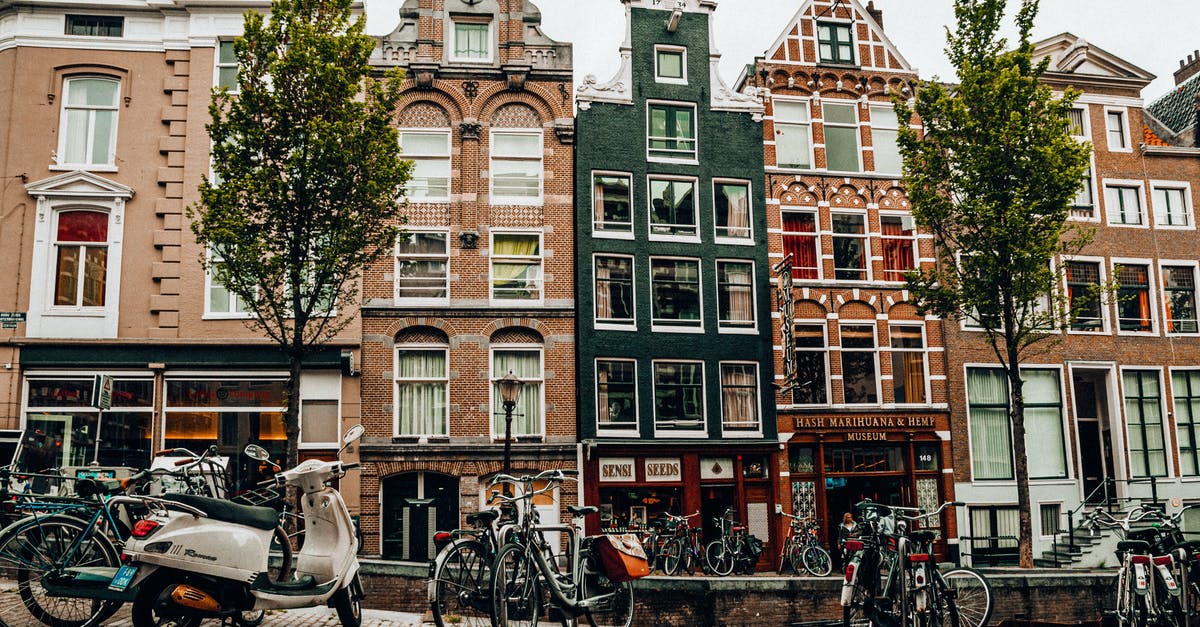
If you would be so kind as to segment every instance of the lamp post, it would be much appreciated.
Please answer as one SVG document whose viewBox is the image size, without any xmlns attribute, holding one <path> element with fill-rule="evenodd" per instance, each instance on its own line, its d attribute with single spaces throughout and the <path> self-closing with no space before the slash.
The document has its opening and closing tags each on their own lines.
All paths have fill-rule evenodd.
<svg viewBox="0 0 1200 627">
<path fill-rule="evenodd" d="M 511 447 L 512 437 L 511 433 L 513 413 L 520 395 L 522 384 L 521 380 L 510 370 L 507 374 L 497 381 L 504 411 L 505 419 L 504 464 L 504 470 L 505 474 L 511 474 Z M 506 482 L 506 491 L 508 487 Z"/>
</svg>

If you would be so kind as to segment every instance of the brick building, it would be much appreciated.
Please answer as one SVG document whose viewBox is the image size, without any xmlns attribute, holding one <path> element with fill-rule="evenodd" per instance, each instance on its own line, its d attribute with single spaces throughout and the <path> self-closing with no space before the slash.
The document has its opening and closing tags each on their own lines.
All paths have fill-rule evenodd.
<svg viewBox="0 0 1200 627">
<path fill-rule="evenodd" d="M 284 435 L 280 418 L 288 363 L 259 332 L 248 328 L 237 299 L 205 273 L 183 211 L 198 200 L 197 185 L 209 172 L 208 106 L 214 85 L 236 85 L 231 39 L 242 32 L 243 9 L 269 9 L 269 2 L 143 1 L 73 3 L 42 0 L 0 0 L 0 141 L 0 289 L 0 311 L 24 313 L 25 320 L 0 331 L 0 427 L 9 453 L 23 428 L 27 431 L 20 462 L 32 469 L 89 465 L 146 467 L 154 450 L 181 445 L 198 451 L 213 443 L 241 469 L 241 448 L 251 440 L 282 454 Z M 301 379 L 304 454 L 328 454 L 337 448 L 342 420 L 358 421 L 358 384 L 343 368 L 357 347 L 360 333 L 357 323 L 347 326 L 324 352 L 313 356 Z M 113 376 L 112 408 L 101 412 L 92 396 L 96 374 Z"/>
<path fill-rule="evenodd" d="M 572 47 L 542 35 L 538 8 L 528 0 L 410 0 L 401 7 L 398 28 L 381 38 L 374 62 L 380 68 L 402 67 L 407 73 L 398 124 L 405 156 L 416 162 L 404 212 L 406 222 L 393 259 L 366 270 L 363 294 L 363 444 L 362 522 L 366 553 L 419 562 L 430 556 L 433 529 L 457 528 L 465 515 L 486 505 L 491 476 L 502 470 L 506 424 L 496 380 L 511 372 L 524 383 L 511 421 L 513 473 L 576 466 L 572 196 Z M 545 520 L 556 520 L 575 499 L 573 485 L 537 503 Z"/>
<path fill-rule="evenodd" d="M 777 485 L 789 512 L 823 521 L 825 538 L 834 541 L 843 515 L 864 498 L 890 504 L 933 508 L 954 496 L 942 320 L 921 316 L 903 288 L 903 272 L 934 262 L 932 240 L 915 229 L 906 193 L 900 185 L 901 163 L 896 141 L 899 124 L 891 99 L 894 94 L 910 95 L 918 75 L 884 33 L 881 12 L 855 0 L 807 0 L 742 80 L 770 92 L 764 129 L 768 242 L 779 311 L 773 311 L 779 440 L 784 448 L 776 463 Z M 953 520 L 945 520 L 944 537 L 954 536 Z"/>
<path fill-rule="evenodd" d="M 1140 92 L 1155 76 L 1068 32 L 1036 43 L 1035 58 L 1050 58 L 1044 81 L 1057 90 L 1072 86 L 1082 91 L 1072 118 L 1077 137 L 1093 145 L 1091 166 L 1070 216 L 1095 232 L 1092 242 L 1074 257 L 1054 260 L 1063 271 L 1065 296 L 1073 305 L 1071 326 L 1050 348 L 1025 359 L 1024 371 L 1035 551 L 1047 550 L 1070 510 L 1115 499 L 1160 497 L 1173 509 L 1200 499 L 1196 404 L 1200 399 L 1200 335 L 1196 320 L 1197 241 L 1194 186 L 1200 175 L 1200 149 L 1169 145 L 1155 134 Z M 953 428 L 955 493 L 967 506 L 959 513 L 961 536 L 1017 536 L 1016 496 L 1003 378 L 980 334 L 966 323 L 948 322 L 945 326 Z M 1016 543 L 989 541 L 970 542 L 961 549 L 979 556 Z M 1078 297 L 1109 283 L 1116 288 L 1098 301 Z"/>
</svg>

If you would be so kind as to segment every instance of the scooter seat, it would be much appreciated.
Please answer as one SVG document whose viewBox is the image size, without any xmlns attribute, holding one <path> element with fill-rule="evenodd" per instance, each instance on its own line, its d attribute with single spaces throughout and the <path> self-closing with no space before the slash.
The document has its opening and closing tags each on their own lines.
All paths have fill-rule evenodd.
<svg viewBox="0 0 1200 627">
<path fill-rule="evenodd" d="M 243 525 L 263 530 L 271 530 L 279 525 L 279 513 L 273 508 L 241 505 L 226 500 L 197 495 L 173 493 L 163 495 L 162 499 L 176 502 L 193 507 L 202 511 L 214 520 Z"/>
</svg>

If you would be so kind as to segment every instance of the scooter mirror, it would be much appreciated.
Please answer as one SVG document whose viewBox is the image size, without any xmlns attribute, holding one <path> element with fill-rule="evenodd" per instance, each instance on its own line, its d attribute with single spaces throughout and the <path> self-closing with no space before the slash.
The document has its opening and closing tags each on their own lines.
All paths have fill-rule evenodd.
<svg viewBox="0 0 1200 627">
<path fill-rule="evenodd" d="M 260 461 L 265 461 L 270 458 L 270 454 L 267 450 L 260 446 L 255 444 L 248 444 L 244 450 L 244 454 L 253 459 Z"/>
<path fill-rule="evenodd" d="M 341 440 L 346 444 L 353 442 L 360 438 L 363 434 L 365 430 L 361 424 L 357 424 L 349 428 Z"/>
</svg>

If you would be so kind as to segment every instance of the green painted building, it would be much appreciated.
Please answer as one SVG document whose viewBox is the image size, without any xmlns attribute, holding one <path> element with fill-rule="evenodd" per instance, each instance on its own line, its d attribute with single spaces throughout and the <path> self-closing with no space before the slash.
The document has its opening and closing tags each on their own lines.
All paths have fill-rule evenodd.
<svg viewBox="0 0 1200 627">
<path fill-rule="evenodd" d="M 766 242 L 763 182 L 762 105 L 754 95 L 734 93 L 720 78 L 710 32 L 714 0 L 622 0 L 628 16 L 618 75 L 604 85 L 589 76 L 577 92 L 575 195 L 579 434 L 583 443 L 585 503 L 600 505 L 602 529 L 634 527 L 661 513 L 686 514 L 701 511 L 707 536 L 716 532 L 711 520 L 729 509 L 757 535 L 767 540 L 776 493 L 769 467 L 778 445 L 772 386 L 774 377 L 771 340 L 772 289 Z"/>
</svg>

